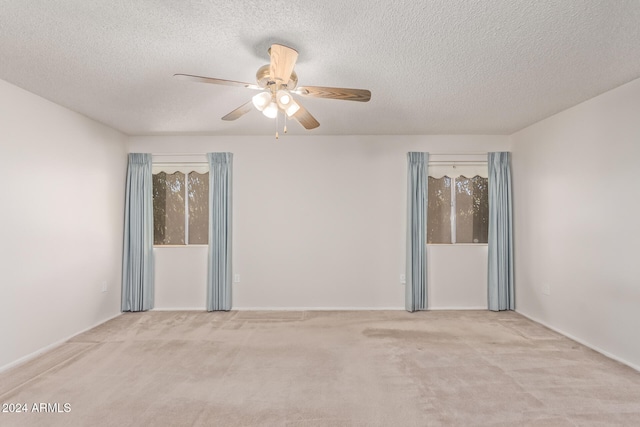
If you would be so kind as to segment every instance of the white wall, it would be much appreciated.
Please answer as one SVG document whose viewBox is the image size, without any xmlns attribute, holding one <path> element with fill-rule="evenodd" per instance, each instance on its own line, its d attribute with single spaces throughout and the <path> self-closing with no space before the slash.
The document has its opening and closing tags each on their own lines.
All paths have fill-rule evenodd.
<svg viewBox="0 0 640 427">
<path fill-rule="evenodd" d="M 206 291 L 208 246 L 196 245 L 198 246 L 170 247 L 154 247 L 155 267 L 155 298 L 154 305 L 156 309 L 206 309 Z"/>
<path fill-rule="evenodd" d="M 427 256 L 429 269 L 428 274 L 428 288 L 427 292 L 430 309 L 488 309 L 487 292 L 487 269 L 488 245 L 458 244 L 460 245 L 428 245 Z"/>
<path fill-rule="evenodd" d="M 0 341 L 0 371 L 28 356 L 118 314 L 119 310 L 123 220 L 124 182 L 126 170 L 126 137 L 107 127 L 10 84 L 0 80 L 0 154 L 2 181 L 0 188 Z M 108 291 L 101 293 L 102 281 L 107 281 Z"/>
<path fill-rule="evenodd" d="M 640 368 L 640 248 L 640 220 L 639 166 L 640 152 L 640 80 L 636 80 L 513 134 L 513 162 L 516 275 L 516 310 L 616 358 Z M 549 287 L 550 295 L 542 294 L 545 286 Z"/>
<path fill-rule="evenodd" d="M 214 151 L 229 151 L 234 153 L 233 195 L 234 199 L 234 273 L 240 274 L 241 282 L 233 285 L 233 308 L 404 308 L 404 288 L 398 277 L 404 272 L 406 204 L 406 152 L 411 151 L 428 151 L 434 153 L 461 153 L 506 150 L 510 139 L 505 136 L 288 136 L 276 140 L 272 137 L 132 137 L 129 141 L 129 152 L 176 153 L 204 153 Z M 486 246 L 431 246 L 428 257 L 439 266 L 430 271 L 430 308 L 471 308 L 486 307 Z M 204 308 L 207 247 L 188 248 L 156 248 L 156 308 Z"/>
</svg>

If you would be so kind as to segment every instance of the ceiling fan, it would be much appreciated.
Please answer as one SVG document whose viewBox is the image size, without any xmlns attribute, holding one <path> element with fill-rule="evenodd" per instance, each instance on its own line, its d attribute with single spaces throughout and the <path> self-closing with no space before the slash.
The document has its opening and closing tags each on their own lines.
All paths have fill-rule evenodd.
<svg viewBox="0 0 640 427">
<path fill-rule="evenodd" d="M 289 47 L 278 44 L 273 44 L 268 51 L 270 58 L 270 63 L 259 68 L 256 74 L 257 84 L 253 84 L 207 77 L 184 74 L 175 74 L 174 77 L 198 82 L 230 86 L 242 87 L 261 91 L 249 101 L 224 116 L 222 120 L 231 121 L 239 118 L 250 111 L 254 107 L 270 118 L 277 118 L 279 111 L 287 117 L 292 117 L 308 130 L 319 127 L 319 123 L 292 95 L 297 95 L 322 98 L 366 102 L 370 100 L 371 94 L 370 90 L 313 86 L 297 86 L 298 78 L 294 68 L 298 55 L 297 51 Z M 284 130 L 286 134 L 286 122 Z"/>
</svg>

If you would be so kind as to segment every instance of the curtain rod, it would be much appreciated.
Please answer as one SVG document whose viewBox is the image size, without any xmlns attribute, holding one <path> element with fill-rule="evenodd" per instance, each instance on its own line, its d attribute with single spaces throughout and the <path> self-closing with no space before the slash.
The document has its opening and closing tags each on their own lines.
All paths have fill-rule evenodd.
<svg viewBox="0 0 640 427">
<path fill-rule="evenodd" d="M 485 164 L 488 162 L 485 160 L 429 160 L 428 164 L 429 163 L 433 163 L 454 164 L 460 164 L 464 163 L 471 164 Z"/>
<path fill-rule="evenodd" d="M 458 152 L 454 153 L 450 152 L 429 152 L 429 155 L 436 155 L 440 156 L 444 155 L 449 156 L 460 156 L 479 155 L 486 155 L 489 153 L 487 152 Z"/>
<path fill-rule="evenodd" d="M 205 153 L 152 153 L 152 156 L 204 156 L 207 154 Z"/>
</svg>

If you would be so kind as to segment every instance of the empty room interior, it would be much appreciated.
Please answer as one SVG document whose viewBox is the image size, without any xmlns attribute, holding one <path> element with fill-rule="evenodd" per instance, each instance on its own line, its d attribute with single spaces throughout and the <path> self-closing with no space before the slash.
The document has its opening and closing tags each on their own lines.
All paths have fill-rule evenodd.
<svg viewBox="0 0 640 427">
<path fill-rule="evenodd" d="M 640 1 L 567 0 L 556 2 L 496 1 L 211 1 L 7 1 L 0 2 L 0 157 L 4 177 L 0 192 L 0 426 L 134 425 L 311 426 L 640 425 L 640 194 L 638 186 L 640 147 Z"/>
</svg>

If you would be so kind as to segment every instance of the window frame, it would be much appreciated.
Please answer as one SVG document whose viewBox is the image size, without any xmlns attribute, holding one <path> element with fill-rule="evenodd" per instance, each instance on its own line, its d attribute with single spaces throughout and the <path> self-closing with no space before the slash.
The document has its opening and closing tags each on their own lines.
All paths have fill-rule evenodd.
<svg viewBox="0 0 640 427">
<path fill-rule="evenodd" d="M 152 176 L 164 171 L 168 175 L 177 172 L 181 172 L 184 176 L 185 202 L 184 207 L 185 216 L 184 233 L 184 244 L 153 244 L 153 248 L 175 248 L 198 247 L 208 247 L 209 243 L 205 244 L 199 243 L 189 243 L 189 202 L 188 189 L 189 173 L 194 172 L 201 174 L 210 173 L 208 162 L 152 162 Z"/>
<path fill-rule="evenodd" d="M 455 177 L 448 174 L 442 175 L 448 177 L 451 181 L 450 189 L 451 193 L 450 196 L 451 200 L 450 205 L 450 222 L 451 242 L 443 243 L 428 243 L 428 226 L 425 238 L 425 245 L 455 245 L 462 246 L 466 245 L 475 246 L 487 246 L 489 242 L 465 242 L 461 243 L 456 241 L 457 237 L 457 214 L 456 179 L 462 176 L 469 179 L 477 175 L 488 180 L 488 160 L 482 160 L 455 161 L 445 160 L 439 160 L 433 161 L 429 160 L 427 178 L 440 179 L 430 174 L 431 167 L 440 166 L 451 167 L 454 169 L 458 166 L 473 166 L 487 168 L 486 177 L 477 173 L 468 178 L 464 173 L 457 173 Z M 428 224 L 428 216 L 427 221 Z"/>
</svg>

